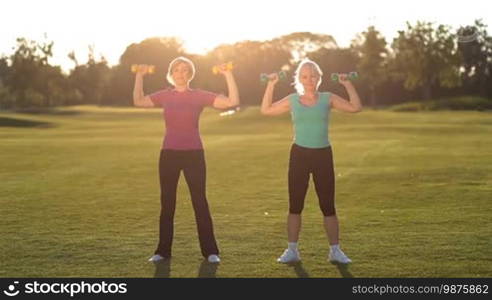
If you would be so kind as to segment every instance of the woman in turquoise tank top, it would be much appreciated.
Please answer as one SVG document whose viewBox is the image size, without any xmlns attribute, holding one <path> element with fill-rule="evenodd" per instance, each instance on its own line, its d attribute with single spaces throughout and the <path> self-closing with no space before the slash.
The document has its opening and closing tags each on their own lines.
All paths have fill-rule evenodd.
<svg viewBox="0 0 492 300">
<path fill-rule="evenodd" d="M 278 115 L 290 111 L 292 116 L 294 135 L 294 139 L 290 154 L 288 177 L 289 195 L 289 212 L 287 220 L 288 247 L 276 261 L 283 263 L 289 263 L 300 261 L 300 257 L 297 245 L 301 226 L 301 215 L 311 173 L 312 175 L 321 210 L 324 217 L 324 226 L 330 245 L 328 260 L 332 262 L 345 264 L 352 262 L 339 247 L 339 229 L 334 200 L 335 183 L 332 153 L 329 137 L 329 122 L 330 112 L 332 108 L 345 112 L 355 113 L 360 112 L 362 108 L 360 99 L 352 83 L 342 75 L 338 82 L 345 87 L 349 96 L 349 100 L 329 92 L 319 92 L 318 88 L 321 83 L 322 72 L 318 65 L 309 59 L 305 59 L 299 65 L 295 74 L 295 86 L 297 93 L 291 94 L 272 104 L 273 93 L 275 85 L 278 81 L 278 74 L 269 74 L 269 81 L 262 101 L 261 110 L 262 114 L 272 116 Z"/>
</svg>

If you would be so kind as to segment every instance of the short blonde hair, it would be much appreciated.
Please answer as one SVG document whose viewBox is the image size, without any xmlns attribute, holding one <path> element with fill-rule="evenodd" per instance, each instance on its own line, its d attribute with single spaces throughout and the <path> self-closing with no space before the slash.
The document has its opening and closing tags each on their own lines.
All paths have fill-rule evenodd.
<svg viewBox="0 0 492 300">
<path fill-rule="evenodd" d="M 304 88 L 302 84 L 299 79 L 300 74 L 301 70 L 304 66 L 310 66 L 312 70 L 315 70 L 318 74 L 320 78 L 317 84 L 316 88 L 317 90 L 322 81 L 322 77 L 323 73 L 321 69 L 317 63 L 313 61 L 308 58 L 304 58 L 299 64 L 295 72 L 293 84 L 296 90 L 299 94 L 304 94 Z"/>
<path fill-rule="evenodd" d="M 190 68 L 191 74 L 189 81 L 189 82 L 194 78 L 195 72 L 195 67 L 192 61 L 185 57 L 181 56 L 176 58 L 169 64 L 167 75 L 166 77 L 168 82 L 174 86 L 176 84 L 175 83 L 172 77 L 172 72 L 174 68 L 177 64 L 184 63 L 188 64 L 189 68 Z"/>
</svg>

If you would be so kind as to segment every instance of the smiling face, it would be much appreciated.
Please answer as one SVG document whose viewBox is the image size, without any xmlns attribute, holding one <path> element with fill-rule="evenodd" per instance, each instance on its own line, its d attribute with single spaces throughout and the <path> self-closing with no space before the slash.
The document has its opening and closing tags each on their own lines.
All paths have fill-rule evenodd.
<svg viewBox="0 0 492 300">
<path fill-rule="evenodd" d="M 194 78 L 195 69 L 192 61 L 184 57 L 178 57 L 171 62 L 169 66 L 167 77 L 168 82 L 177 87 L 188 87 L 189 82 Z"/>
<path fill-rule="evenodd" d="M 315 93 L 320 85 L 322 81 L 322 77 L 323 73 L 321 69 L 317 63 L 305 57 L 299 64 L 296 70 L 294 78 L 294 85 L 296 90 L 298 94 L 302 95 L 308 93 Z"/>
<path fill-rule="evenodd" d="M 320 75 L 314 65 L 306 62 L 300 70 L 299 75 L 299 81 L 302 85 L 304 87 L 304 91 L 307 92 L 314 92 L 317 90 L 319 81 L 320 81 Z"/>
<path fill-rule="evenodd" d="M 184 62 L 179 62 L 174 65 L 172 69 L 171 76 L 173 79 L 175 87 L 176 86 L 187 86 L 191 78 L 191 69 L 188 63 Z"/>
</svg>

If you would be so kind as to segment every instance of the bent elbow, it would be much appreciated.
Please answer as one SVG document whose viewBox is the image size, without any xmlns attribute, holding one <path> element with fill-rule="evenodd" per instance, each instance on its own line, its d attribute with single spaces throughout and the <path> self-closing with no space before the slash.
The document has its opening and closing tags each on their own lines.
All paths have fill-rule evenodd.
<svg viewBox="0 0 492 300">
<path fill-rule="evenodd" d="M 351 113 L 358 113 L 362 111 L 362 106 L 360 105 L 356 106 L 352 106 Z"/>
<path fill-rule="evenodd" d="M 228 109 L 233 108 L 239 105 L 233 102 L 228 102 L 228 104 L 227 102 L 225 106 L 224 104 L 224 109 Z"/>
<path fill-rule="evenodd" d="M 134 105 L 135 107 L 139 107 L 143 108 L 148 107 L 145 102 L 144 99 L 134 99 Z"/>
</svg>

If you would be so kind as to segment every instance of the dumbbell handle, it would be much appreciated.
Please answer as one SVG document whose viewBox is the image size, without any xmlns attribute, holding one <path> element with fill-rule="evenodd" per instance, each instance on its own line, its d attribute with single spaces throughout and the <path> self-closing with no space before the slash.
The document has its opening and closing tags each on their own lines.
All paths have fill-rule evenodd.
<svg viewBox="0 0 492 300">
<path fill-rule="evenodd" d="M 145 73 L 151 74 L 155 73 L 155 66 L 153 65 L 149 65 L 133 64 L 132 66 L 131 64 L 131 69 L 132 73 L 136 73 L 143 70 L 142 69 L 142 68 L 146 67 L 145 71 L 146 71 Z"/>
<path fill-rule="evenodd" d="M 354 80 L 358 78 L 358 73 L 356 72 L 350 72 L 348 73 L 332 73 L 331 76 L 331 80 L 334 81 L 339 81 L 340 76 L 345 75 L 347 80 Z"/>
<path fill-rule="evenodd" d="M 266 82 L 270 80 L 271 80 L 269 74 L 263 73 L 261 74 L 260 75 L 260 79 L 262 82 Z M 278 75 L 278 79 L 281 80 L 285 80 L 286 78 L 286 72 L 284 71 L 280 71 L 276 73 Z"/>
<path fill-rule="evenodd" d="M 220 65 L 215 65 L 217 66 L 213 66 L 212 71 L 216 76 L 219 73 L 220 69 Z M 228 62 L 227 64 L 226 62 L 226 70 L 230 71 L 231 70 L 235 67 L 234 66 L 232 62 Z"/>
</svg>

